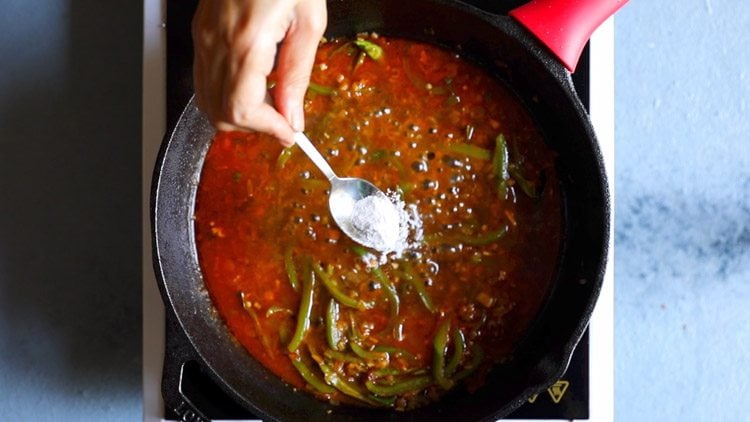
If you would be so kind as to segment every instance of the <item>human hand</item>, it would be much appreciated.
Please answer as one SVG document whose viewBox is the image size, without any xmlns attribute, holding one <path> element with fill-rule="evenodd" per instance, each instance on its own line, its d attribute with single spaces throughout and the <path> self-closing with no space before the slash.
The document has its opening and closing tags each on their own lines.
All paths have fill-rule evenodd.
<svg viewBox="0 0 750 422">
<path fill-rule="evenodd" d="M 294 144 L 293 133 L 304 129 L 303 98 L 308 85 L 318 43 L 326 27 L 327 17 L 325 0 L 200 0 L 192 24 L 192 32 L 194 43 L 194 84 L 197 103 L 218 130 L 253 130 L 271 134 L 287 146 Z M 273 69 L 279 42 L 276 85 L 271 96 L 267 87 L 267 77 Z"/>
</svg>

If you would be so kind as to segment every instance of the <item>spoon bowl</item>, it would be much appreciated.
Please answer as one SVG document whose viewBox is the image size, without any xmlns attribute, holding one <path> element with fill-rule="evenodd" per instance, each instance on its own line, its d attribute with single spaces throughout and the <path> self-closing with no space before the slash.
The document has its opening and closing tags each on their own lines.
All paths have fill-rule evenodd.
<svg viewBox="0 0 750 422">
<path fill-rule="evenodd" d="M 395 206 L 385 194 L 373 184 L 365 179 L 357 178 L 341 178 L 336 175 L 326 160 L 314 146 L 304 133 L 296 132 L 294 136 L 295 142 L 306 154 L 328 179 L 331 184 L 331 188 L 329 196 L 329 208 L 334 221 L 345 234 L 358 243 L 371 248 L 386 251 L 383 244 L 377 236 L 373 237 L 370 233 L 379 228 L 362 223 L 367 221 L 360 218 L 355 223 L 355 216 L 357 212 L 357 203 L 370 197 L 379 198 L 379 202 L 383 204 L 387 201 L 394 208 L 385 215 L 399 216 Z M 399 222 L 397 217 L 392 223 L 398 226 Z M 377 223 L 373 219 L 372 224 Z"/>
</svg>

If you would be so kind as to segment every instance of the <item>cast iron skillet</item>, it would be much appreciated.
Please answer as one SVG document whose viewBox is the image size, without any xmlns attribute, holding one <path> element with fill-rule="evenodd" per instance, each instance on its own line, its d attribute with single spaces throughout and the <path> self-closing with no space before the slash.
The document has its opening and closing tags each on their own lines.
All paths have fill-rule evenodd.
<svg viewBox="0 0 750 422">
<path fill-rule="evenodd" d="M 597 141 L 585 110 L 575 94 L 569 73 L 544 45 L 510 17 L 491 15 L 459 2 L 444 0 L 329 0 L 328 36 L 347 35 L 368 31 L 425 41 L 459 51 L 464 57 L 477 62 L 511 88 L 528 108 L 543 133 L 546 143 L 558 154 L 556 165 L 560 175 L 564 206 L 564 236 L 557 274 L 544 307 L 509 362 L 498 366 L 490 373 L 486 385 L 471 395 L 460 388 L 430 406 L 407 412 L 330 405 L 291 388 L 250 356 L 231 335 L 219 317 L 205 288 L 197 258 L 193 221 L 195 198 L 203 161 L 215 131 L 191 100 L 161 147 L 153 179 L 151 205 L 154 266 L 166 307 L 175 314 L 187 337 L 217 383 L 241 405 L 265 420 L 376 420 L 393 419 L 436 420 L 487 420 L 501 418 L 523 404 L 528 397 L 543 390 L 562 376 L 575 346 L 586 328 L 602 284 L 609 229 L 609 205 L 606 178 Z"/>
</svg>

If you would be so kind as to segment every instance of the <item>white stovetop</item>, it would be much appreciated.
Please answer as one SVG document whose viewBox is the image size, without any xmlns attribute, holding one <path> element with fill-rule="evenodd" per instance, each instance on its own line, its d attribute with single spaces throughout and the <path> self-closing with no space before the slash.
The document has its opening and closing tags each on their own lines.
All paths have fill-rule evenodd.
<svg viewBox="0 0 750 422">
<path fill-rule="evenodd" d="M 142 163 L 143 247 L 143 395 L 144 421 L 163 421 L 163 404 L 161 396 L 161 377 L 164 348 L 164 308 L 152 268 L 149 207 L 151 177 L 158 149 L 166 130 L 166 61 L 165 0 L 144 0 L 143 93 Z M 610 233 L 610 245 L 607 269 L 600 297 L 590 323 L 590 420 L 596 422 L 612 421 L 614 417 L 614 346 L 613 342 L 614 308 L 613 233 Z M 591 65 L 590 100 L 591 118 L 600 142 L 609 179 L 612 211 L 614 211 L 614 21 L 612 17 L 593 34 L 590 49 Z"/>
</svg>

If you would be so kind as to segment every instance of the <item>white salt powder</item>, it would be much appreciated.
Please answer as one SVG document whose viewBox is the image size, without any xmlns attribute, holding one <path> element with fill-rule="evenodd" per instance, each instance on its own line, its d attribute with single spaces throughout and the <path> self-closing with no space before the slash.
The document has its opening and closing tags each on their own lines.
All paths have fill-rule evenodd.
<svg viewBox="0 0 750 422">
<path fill-rule="evenodd" d="M 381 261 L 385 259 L 387 253 L 395 252 L 396 256 L 400 257 L 403 252 L 421 240 L 422 236 L 421 220 L 414 205 L 406 206 L 396 192 L 388 192 L 387 197 L 377 196 L 370 196 L 355 202 L 352 214 L 352 225 L 363 234 L 363 244 L 383 253 Z"/>
<path fill-rule="evenodd" d="M 358 230 L 363 236 L 362 242 L 375 249 L 383 252 L 392 250 L 396 245 L 399 239 L 400 227 L 400 222 L 399 213 L 394 205 L 388 198 L 378 195 L 372 195 L 359 200 L 355 202 L 352 212 L 352 226 Z"/>
</svg>

